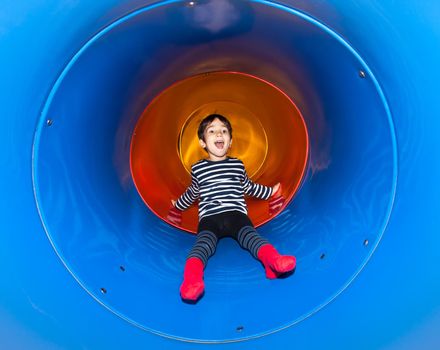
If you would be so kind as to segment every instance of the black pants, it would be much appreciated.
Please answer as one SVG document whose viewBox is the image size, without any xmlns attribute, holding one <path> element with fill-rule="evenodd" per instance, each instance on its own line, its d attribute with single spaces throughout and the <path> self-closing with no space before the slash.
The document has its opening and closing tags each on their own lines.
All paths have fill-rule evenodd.
<svg viewBox="0 0 440 350">
<path fill-rule="evenodd" d="M 218 240 L 224 237 L 230 237 L 235 239 L 241 247 L 249 251 L 256 259 L 260 247 L 270 242 L 260 236 L 255 229 L 252 223 L 247 215 L 238 211 L 232 211 L 206 217 L 199 222 L 196 242 L 187 258 L 196 257 L 202 260 L 205 266 L 209 258 L 215 253 Z"/>
</svg>

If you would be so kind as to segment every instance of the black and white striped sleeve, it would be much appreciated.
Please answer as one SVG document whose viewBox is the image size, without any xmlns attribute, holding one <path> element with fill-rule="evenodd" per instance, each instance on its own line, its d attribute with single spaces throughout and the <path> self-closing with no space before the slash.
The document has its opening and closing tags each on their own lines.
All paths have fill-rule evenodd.
<svg viewBox="0 0 440 350">
<path fill-rule="evenodd" d="M 246 195 L 255 197 L 260 199 L 264 199 L 265 200 L 270 198 L 273 190 L 272 187 L 265 186 L 257 183 L 252 182 L 248 177 L 248 176 L 244 167 L 243 165 L 243 184 L 244 192 Z"/>
<path fill-rule="evenodd" d="M 176 202 L 176 208 L 182 211 L 183 211 L 189 208 L 199 197 L 200 192 L 199 187 L 198 181 L 193 172 L 191 172 L 191 183 L 189 187 L 187 189 Z"/>
</svg>

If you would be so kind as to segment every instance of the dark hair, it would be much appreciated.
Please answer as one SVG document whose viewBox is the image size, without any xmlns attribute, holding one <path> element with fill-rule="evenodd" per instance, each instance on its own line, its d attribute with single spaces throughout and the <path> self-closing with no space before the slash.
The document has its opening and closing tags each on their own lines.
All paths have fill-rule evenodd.
<svg viewBox="0 0 440 350">
<path fill-rule="evenodd" d="M 204 141 L 204 133 L 207 127 L 216 119 L 218 119 L 225 125 L 229 132 L 229 133 L 232 140 L 232 127 L 228 119 L 222 115 L 218 114 L 210 114 L 201 121 L 198 128 L 198 138 Z"/>
</svg>

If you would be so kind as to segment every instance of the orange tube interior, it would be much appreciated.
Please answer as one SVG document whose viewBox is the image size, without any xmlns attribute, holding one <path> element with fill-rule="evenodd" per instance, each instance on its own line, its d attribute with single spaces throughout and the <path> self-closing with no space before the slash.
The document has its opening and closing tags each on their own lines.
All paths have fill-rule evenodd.
<svg viewBox="0 0 440 350">
<path fill-rule="evenodd" d="M 159 94 L 147 107 L 139 119 L 132 137 L 131 148 L 131 172 L 136 187 L 145 204 L 158 216 L 172 225 L 193 233 L 197 231 L 198 217 L 196 204 L 183 213 L 181 224 L 177 225 L 167 220 L 171 204 L 171 199 L 177 199 L 185 190 L 190 183 L 190 166 L 207 155 L 198 142 L 197 129 L 200 122 L 204 117 L 212 113 L 224 114 L 230 121 L 233 128 L 233 144 L 229 156 L 240 158 L 245 164 L 249 177 L 254 181 L 271 187 L 279 181 L 282 185 L 282 204 L 275 210 L 269 208 L 269 201 L 247 198 L 249 215 L 255 226 L 261 225 L 274 217 L 283 210 L 298 189 L 305 171 L 308 157 L 308 137 L 304 120 L 292 100 L 279 89 L 264 80 L 246 74 L 234 72 L 215 72 L 191 77 L 176 83 Z"/>
</svg>

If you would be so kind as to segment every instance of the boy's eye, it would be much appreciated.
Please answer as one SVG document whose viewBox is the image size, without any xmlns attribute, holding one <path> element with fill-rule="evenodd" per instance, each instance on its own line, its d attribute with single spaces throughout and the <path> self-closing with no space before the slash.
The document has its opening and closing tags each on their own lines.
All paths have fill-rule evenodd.
<svg viewBox="0 0 440 350">
<path fill-rule="evenodd" d="M 215 130 L 212 129 L 208 130 L 208 132 L 209 134 L 213 134 L 215 132 L 213 131 Z"/>
<path fill-rule="evenodd" d="M 227 134 L 228 132 L 228 130 L 226 129 L 224 129 L 222 130 L 223 134 Z"/>
</svg>

